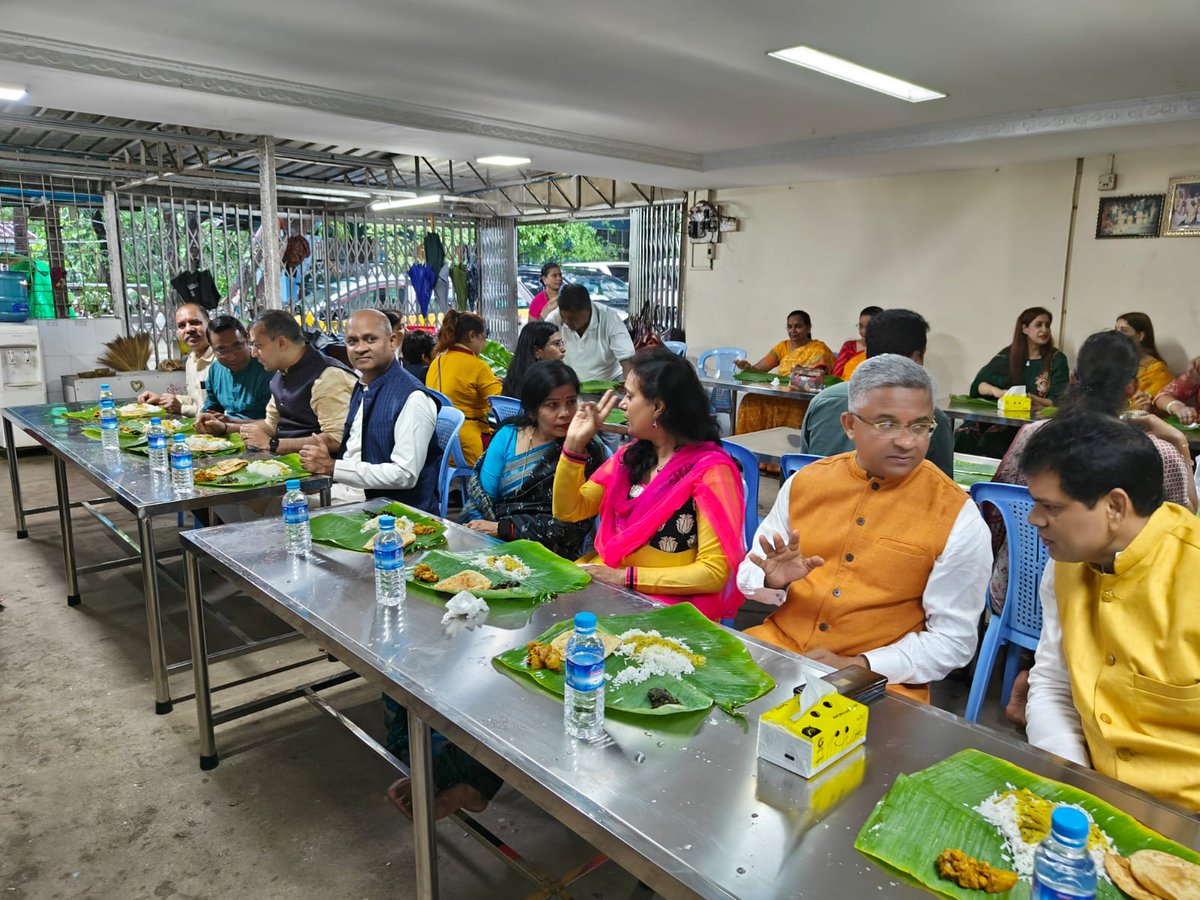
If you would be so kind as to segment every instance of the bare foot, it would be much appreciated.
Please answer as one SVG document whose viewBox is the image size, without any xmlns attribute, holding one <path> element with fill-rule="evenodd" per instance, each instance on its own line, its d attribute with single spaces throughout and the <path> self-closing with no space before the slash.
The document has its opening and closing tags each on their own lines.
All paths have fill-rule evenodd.
<svg viewBox="0 0 1200 900">
<path fill-rule="evenodd" d="M 489 803 L 475 787 L 460 783 L 435 793 L 433 810 L 435 819 L 441 819 L 461 810 L 477 813 L 484 811 Z M 387 791 L 387 800 L 406 816 L 412 819 L 412 786 L 409 778 L 402 778 L 393 783 Z"/>
<path fill-rule="evenodd" d="M 1029 670 L 1020 670 L 1015 678 L 1009 701 L 1004 712 L 1008 720 L 1019 728 L 1024 729 L 1027 723 L 1026 716 L 1026 709 L 1028 694 Z"/>
</svg>

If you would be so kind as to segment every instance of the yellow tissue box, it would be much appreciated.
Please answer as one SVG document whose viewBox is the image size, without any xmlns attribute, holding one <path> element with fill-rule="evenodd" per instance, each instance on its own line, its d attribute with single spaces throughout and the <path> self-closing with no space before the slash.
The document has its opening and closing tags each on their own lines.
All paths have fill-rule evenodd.
<svg viewBox="0 0 1200 900">
<path fill-rule="evenodd" d="M 757 754 L 760 758 L 807 778 L 814 776 L 865 742 L 869 709 L 864 705 L 835 693 L 822 698 L 808 711 L 799 715 L 801 699 L 798 695 L 763 714 L 759 722 Z"/>
<path fill-rule="evenodd" d="M 1001 413 L 1019 413 L 1023 412 L 1027 413 L 1031 411 L 1032 405 L 1031 400 L 1029 396 L 1004 395 L 999 399 L 998 408 Z"/>
</svg>

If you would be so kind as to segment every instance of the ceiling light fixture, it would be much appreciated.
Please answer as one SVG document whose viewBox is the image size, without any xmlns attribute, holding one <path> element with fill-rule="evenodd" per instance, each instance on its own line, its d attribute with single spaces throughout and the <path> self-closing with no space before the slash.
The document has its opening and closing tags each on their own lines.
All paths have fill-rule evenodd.
<svg viewBox="0 0 1200 900">
<path fill-rule="evenodd" d="M 27 95 L 27 89 L 23 86 L 8 84 L 0 84 L 0 100 L 5 101 L 19 101 Z"/>
<path fill-rule="evenodd" d="M 802 45 L 766 53 L 770 57 L 803 67 L 873 90 L 913 103 L 945 98 L 946 94 L 923 87 L 860 65 L 805 45 Z"/>
<path fill-rule="evenodd" d="M 479 157 L 475 160 L 478 164 L 502 167 L 520 166 L 530 164 L 532 160 L 526 157 L 499 155 L 488 156 Z"/>
<path fill-rule="evenodd" d="M 379 201 L 370 204 L 370 209 L 374 211 L 381 211 L 435 204 L 442 201 L 442 196 L 437 194 Z"/>
</svg>

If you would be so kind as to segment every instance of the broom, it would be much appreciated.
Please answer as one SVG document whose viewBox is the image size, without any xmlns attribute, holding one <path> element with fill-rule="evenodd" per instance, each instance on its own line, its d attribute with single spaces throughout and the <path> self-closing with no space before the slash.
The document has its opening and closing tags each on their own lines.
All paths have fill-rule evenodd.
<svg viewBox="0 0 1200 900">
<path fill-rule="evenodd" d="M 120 336 L 105 344 L 105 351 L 98 357 L 97 362 L 116 371 L 141 371 L 147 368 L 151 351 L 149 335 L 142 333 L 131 336 Z"/>
</svg>

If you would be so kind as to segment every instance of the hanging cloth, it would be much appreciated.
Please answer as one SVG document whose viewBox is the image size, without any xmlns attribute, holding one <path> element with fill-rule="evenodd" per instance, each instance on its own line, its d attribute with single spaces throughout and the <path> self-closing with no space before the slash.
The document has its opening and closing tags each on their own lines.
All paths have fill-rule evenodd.
<svg viewBox="0 0 1200 900">
<path fill-rule="evenodd" d="M 429 231 L 425 235 L 423 243 L 426 263 L 435 274 L 441 272 L 446 260 L 446 255 L 443 243 L 437 232 Z"/>
<path fill-rule="evenodd" d="M 455 304 L 459 310 L 465 310 L 469 308 L 468 280 L 468 272 L 466 266 L 460 261 L 451 266 L 449 272 L 449 278 L 454 290 Z"/>
<path fill-rule="evenodd" d="M 221 298 L 210 271 L 206 269 L 195 271 L 187 271 L 179 273 L 171 279 L 171 284 L 184 301 L 197 303 L 207 310 L 213 310 L 217 308 Z"/>
<path fill-rule="evenodd" d="M 428 314 L 434 284 L 437 278 L 435 271 L 429 265 L 417 262 L 408 269 L 409 281 L 415 291 L 422 316 Z"/>
</svg>

